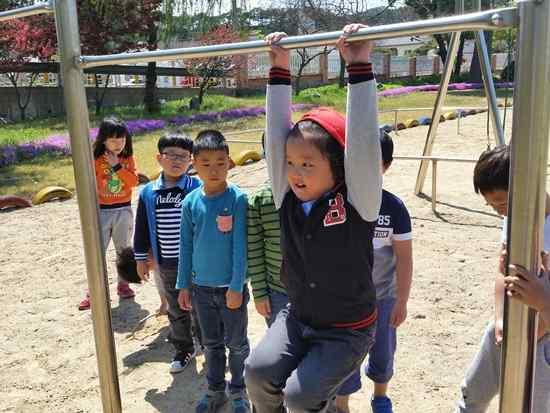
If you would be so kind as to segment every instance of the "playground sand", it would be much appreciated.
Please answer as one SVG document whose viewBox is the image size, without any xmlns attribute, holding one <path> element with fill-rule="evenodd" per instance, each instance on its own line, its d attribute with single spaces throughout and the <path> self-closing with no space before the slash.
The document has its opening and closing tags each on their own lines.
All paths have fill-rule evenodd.
<svg viewBox="0 0 550 413">
<path fill-rule="evenodd" d="M 414 239 L 414 280 L 407 321 L 398 331 L 398 349 L 395 366 L 396 374 L 391 383 L 390 392 L 396 412 L 452 412 L 464 371 L 475 354 L 485 326 L 492 317 L 492 284 L 497 265 L 501 221 L 472 189 L 473 164 L 455 163 L 439 163 L 437 215 L 432 214 L 429 197 L 417 197 L 413 193 L 418 161 L 396 161 L 385 178 L 384 186 L 404 200 L 412 216 Z M 79 218 L 75 199 L 0 214 L 0 332 L 0 412 L 101 412 L 101 404 L 90 311 L 79 312 L 76 307 L 86 288 L 86 281 Z M 206 388 L 203 356 L 199 356 L 183 373 L 172 376 L 167 370 L 172 348 L 165 341 L 167 330 L 167 318 L 151 318 L 139 326 L 139 321 L 156 310 L 159 302 L 155 287 L 151 285 L 136 287 L 136 299 L 119 301 L 114 288 L 114 251 L 111 245 L 107 257 L 110 278 L 113 328 L 115 336 L 123 410 L 135 412 L 194 412 L 193 407 Z M 442 123 L 434 148 L 434 155 L 475 158 L 487 147 L 485 114 L 462 119 L 461 136 L 456 135 L 456 121 Z M 399 132 L 395 137 L 396 155 L 420 155 L 428 128 L 419 127 Z M 267 179 L 264 161 L 231 171 L 232 181 L 251 191 Z M 363 389 L 351 397 L 352 412 L 370 413 L 369 401 L 372 385 L 363 377 Z M 265 325 L 250 302 L 249 337 L 253 345 L 263 336 Z M 430 194 L 430 174 L 425 184 L 425 192 Z"/>
</svg>

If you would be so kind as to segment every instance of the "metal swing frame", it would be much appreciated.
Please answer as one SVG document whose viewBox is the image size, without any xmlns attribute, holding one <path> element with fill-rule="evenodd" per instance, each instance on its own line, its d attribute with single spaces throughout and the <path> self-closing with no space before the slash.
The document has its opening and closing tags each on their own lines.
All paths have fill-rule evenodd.
<svg viewBox="0 0 550 413">
<path fill-rule="evenodd" d="M 453 34 L 439 98 L 434 109 L 436 114 L 440 108 L 458 45 L 459 32 L 493 30 L 519 26 L 518 52 L 516 59 L 512 139 L 512 159 L 509 198 L 509 260 L 538 273 L 544 217 L 546 169 L 550 128 L 550 16 L 550 0 L 527 0 L 518 3 L 518 7 L 499 9 L 428 20 L 371 27 L 358 31 L 350 40 L 379 39 L 403 36 L 449 32 Z M 161 61 L 221 55 L 258 53 L 269 50 L 267 44 L 261 40 L 238 43 L 179 49 L 120 54 L 108 56 L 81 56 L 76 0 L 53 0 L 31 6 L 0 13 L 0 22 L 29 15 L 54 12 L 55 16 L 64 88 L 64 96 L 70 137 L 88 280 L 93 306 L 92 315 L 103 411 L 117 413 L 122 411 L 107 281 L 105 258 L 100 242 L 99 215 L 89 131 L 88 109 L 82 75 L 82 68 L 119 63 Z M 500 413 L 523 413 L 530 412 L 537 316 L 535 312 L 516 300 L 506 298 L 500 405 Z M 342 32 L 335 32 L 289 37 L 281 41 L 282 47 L 297 48 L 334 44 Z M 495 90 L 490 85 L 490 66 L 484 65 L 483 70 L 487 91 Z M 483 36 L 477 36 L 482 59 L 486 62 Z M 497 134 L 501 128 L 494 118 Z M 493 113 L 498 113 L 495 109 L 490 96 Z M 437 123 L 438 115 L 432 118 Z M 431 137 L 435 136 L 435 125 Z"/>
</svg>

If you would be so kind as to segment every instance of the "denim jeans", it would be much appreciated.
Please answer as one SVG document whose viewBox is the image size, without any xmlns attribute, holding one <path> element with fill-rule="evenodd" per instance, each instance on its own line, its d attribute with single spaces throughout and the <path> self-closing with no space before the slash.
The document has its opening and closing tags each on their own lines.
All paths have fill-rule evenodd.
<svg viewBox="0 0 550 413">
<path fill-rule="evenodd" d="M 329 400 L 335 396 L 342 383 L 360 366 L 374 340 L 375 324 L 361 330 L 354 330 L 342 328 L 314 329 L 298 321 L 286 308 L 279 312 L 274 324 L 270 327 L 261 341 L 254 349 L 246 362 L 246 380 L 248 393 L 257 413 L 284 413 L 284 404 L 293 413 L 326 412 L 329 406 Z"/>
<path fill-rule="evenodd" d="M 368 362 L 365 368 L 365 373 L 374 383 L 388 383 L 393 376 L 394 356 L 396 348 L 396 329 L 390 325 L 391 317 L 396 299 L 391 297 L 378 300 L 377 305 L 378 315 L 375 342 L 373 346 L 369 351 Z M 361 387 L 361 376 L 360 369 L 359 369 L 342 385 L 337 394 L 343 396 L 357 392 Z"/>
<path fill-rule="evenodd" d="M 193 285 L 192 292 L 192 302 L 196 310 L 202 334 L 202 340 L 205 347 L 205 354 L 207 365 L 207 379 L 209 389 L 213 391 L 225 391 L 226 346 L 229 351 L 229 370 L 231 374 L 229 389 L 231 393 L 243 392 L 245 388 L 244 377 L 244 362 L 250 353 L 250 349 L 247 334 L 248 317 L 247 312 L 247 304 L 249 300 L 249 294 L 246 284 L 243 289 L 243 303 L 238 309 L 229 309 L 226 304 L 226 293 L 228 288 L 223 287 L 217 288 Z"/>
</svg>

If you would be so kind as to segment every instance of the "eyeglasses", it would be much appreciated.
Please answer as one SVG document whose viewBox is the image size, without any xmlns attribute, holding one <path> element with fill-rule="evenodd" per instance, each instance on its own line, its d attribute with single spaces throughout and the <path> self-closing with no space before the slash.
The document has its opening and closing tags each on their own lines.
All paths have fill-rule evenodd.
<svg viewBox="0 0 550 413">
<path fill-rule="evenodd" d="M 163 157 L 172 161 L 185 162 L 189 161 L 190 160 L 190 156 L 188 155 L 181 155 L 169 153 L 160 153 L 164 156 Z"/>
</svg>

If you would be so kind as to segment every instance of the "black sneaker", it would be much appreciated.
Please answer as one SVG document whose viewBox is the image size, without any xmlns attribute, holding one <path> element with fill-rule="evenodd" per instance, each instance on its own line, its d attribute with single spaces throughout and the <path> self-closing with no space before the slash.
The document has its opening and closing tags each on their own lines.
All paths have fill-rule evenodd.
<svg viewBox="0 0 550 413">
<path fill-rule="evenodd" d="M 187 367 L 194 356 L 194 353 L 184 352 L 178 352 L 170 364 L 170 373 L 175 374 L 182 372 Z"/>
</svg>

